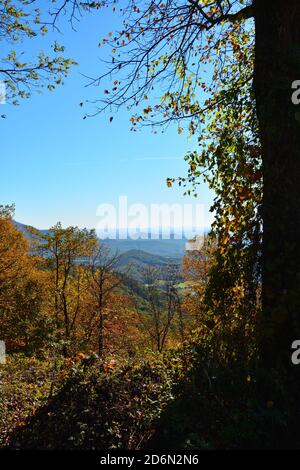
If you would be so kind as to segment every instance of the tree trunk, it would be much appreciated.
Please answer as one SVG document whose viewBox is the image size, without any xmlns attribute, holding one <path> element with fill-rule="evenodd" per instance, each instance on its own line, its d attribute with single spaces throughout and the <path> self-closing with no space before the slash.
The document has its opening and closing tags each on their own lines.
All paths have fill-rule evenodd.
<svg viewBox="0 0 300 470">
<path fill-rule="evenodd" d="M 100 358 L 104 359 L 104 326 L 103 299 L 103 295 L 101 291 L 98 302 L 98 306 L 99 315 L 98 332 L 98 353 Z M 102 291 L 102 286 L 101 289 Z"/>
<path fill-rule="evenodd" d="M 100 358 L 104 359 L 104 330 L 103 319 L 103 315 L 101 311 L 100 316 L 98 329 L 99 327 L 98 336 L 98 353 Z"/>
<path fill-rule="evenodd" d="M 292 101 L 292 83 L 296 80 L 300 80 L 300 0 L 254 0 L 254 9 L 256 33 L 256 50 L 254 84 L 262 147 L 264 188 L 263 205 L 264 234 L 262 263 L 263 309 L 261 329 L 263 333 L 262 344 L 262 357 L 265 365 L 275 367 L 291 365 L 291 345 L 294 339 L 300 339 L 300 105 L 296 106 Z"/>
</svg>

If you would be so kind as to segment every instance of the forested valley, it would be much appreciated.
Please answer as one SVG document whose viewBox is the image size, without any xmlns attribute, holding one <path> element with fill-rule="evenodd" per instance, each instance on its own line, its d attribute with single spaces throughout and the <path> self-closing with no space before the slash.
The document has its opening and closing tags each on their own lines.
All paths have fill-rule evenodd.
<svg viewBox="0 0 300 470">
<path fill-rule="evenodd" d="M 54 0 L 49 21 L 43 21 L 43 9 L 39 1 L 0 1 L 0 42 L 15 46 L 36 36 L 46 37 L 50 28 L 58 28 L 61 15 L 73 26 L 86 15 L 100 14 L 105 8 L 120 16 L 123 26 L 103 36 L 99 25 L 99 51 L 106 50 L 104 73 L 87 80 L 96 89 L 94 102 L 80 103 L 85 119 L 106 119 L 112 126 L 120 109 L 127 109 L 132 132 L 148 129 L 166 134 L 173 125 L 181 137 L 188 136 L 196 147 L 185 155 L 186 175 L 170 175 L 165 182 L 170 192 L 177 185 L 188 198 L 201 195 L 201 185 L 204 181 L 215 195 L 211 209 L 215 218 L 199 249 L 186 251 L 180 262 L 158 260 L 159 264 L 144 260 L 142 268 L 121 262 L 119 254 L 97 238 L 96 231 L 58 224 L 43 231 L 27 226 L 25 233 L 15 221 L 14 203 L 0 205 L 0 338 L 6 344 L 6 363 L 0 364 L 0 447 L 4 449 L 75 449 L 96 450 L 119 449 L 299 449 L 299 397 L 300 293 L 299 248 L 300 218 L 299 165 L 300 3 L 296 0 L 168 0 L 79 2 Z M 41 53 L 29 63 L 12 51 L 1 58 L 0 77 L 6 85 L 7 100 L 13 105 L 30 98 L 36 88 L 56 92 L 76 62 L 55 42 L 52 56 Z"/>
</svg>

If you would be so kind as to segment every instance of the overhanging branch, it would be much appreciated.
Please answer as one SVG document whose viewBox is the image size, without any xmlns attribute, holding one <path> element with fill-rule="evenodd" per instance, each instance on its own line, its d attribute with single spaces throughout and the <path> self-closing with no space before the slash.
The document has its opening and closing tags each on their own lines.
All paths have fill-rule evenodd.
<svg viewBox="0 0 300 470">
<path fill-rule="evenodd" d="M 198 10 L 206 21 L 212 25 L 220 24 L 222 21 L 226 20 L 232 22 L 236 22 L 248 19 L 254 16 L 253 6 L 252 4 L 247 6 L 235 13 L 224 13 L 221 8 L 222 13 L 217 17 L 213 17 L 209 16 L 209 14 L 205 12 L 204 8 L 200 6 L 198 0 L 188 0 L 194 9 Z"/>
</svg>

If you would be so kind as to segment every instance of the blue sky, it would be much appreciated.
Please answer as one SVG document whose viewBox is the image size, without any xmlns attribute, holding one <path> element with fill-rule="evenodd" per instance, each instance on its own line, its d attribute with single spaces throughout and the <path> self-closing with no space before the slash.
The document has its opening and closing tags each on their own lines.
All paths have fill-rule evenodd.
<svg viewBox="0 0 300 470">
<path fill-rule="evenodd" d="M 148 204 L 167 203 L 202 203 L 208 206 L 212 200 L 212 193 L 203 185 L 199 187 L 199 200 L 182 196 L 182 189 L 175 187 L 168 189 L 165 183 L 166 177 L 185 176 L 186 164 L 183 158 L 186 152 L 195 148 L 195 142 L 188 141 L 186 136 L 177 134 L 176 129 L 169 127 L 164 134 L 153 134 L 149 128 L 135 133 L 130 132 L 130 112 L 124 109 L 114 116 L 113 122 L 109 123 L 109 113 L 83 120 L 84 110 L 78 105 L 82 101 L 102 96 L 102 88 L 86 88 L 87 81 L 81 74 L 98 77 L 105 68 L 100 59 L 104 51 L 96 46 L 107 31 L 113 31 L 118 21 L 115 13 L 104 11 L 82 18 L 76 33 L 67 25 L 63 24 L 64 34 L 52 34 L 39 41 L 31 40 L 21 45 L 19 49 L 33 54 L 48 45 L 54 38 L 66 46 L 66 53 L 79 63 L 65 81 L 65 85 L 52 92 L 37 94 L 17 107 L 2 105 L 0 111 L 7 115 L 7 119 L 0 121 L 1 139 L 1 149 L 0 200 L 2 204 L 16 203 L 16 220 L 42 228 L 48 227 L 59 221 L 66 225 L 95 227 L 97 223 L 96 208 L 103 203 L 117 204 L 119 196 L 127 196 L 129 204 L 138 203 Z M 88 111 L 94 111 L 91 105 Z"/>
</svg>

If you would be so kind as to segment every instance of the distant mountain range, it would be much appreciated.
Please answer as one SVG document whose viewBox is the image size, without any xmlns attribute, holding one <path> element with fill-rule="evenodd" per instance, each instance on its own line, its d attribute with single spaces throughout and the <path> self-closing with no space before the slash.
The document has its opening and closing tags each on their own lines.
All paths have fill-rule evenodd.
<svg viewBox="0 0 300 470">
<path fill-rule="evenodd" d="M 142 251 L 155 256 L 168 258 L 172 260 L 176 259 L 177 261 L 181 259 L 185 252 L 186 244 L 188 240 L 186 238 L 178 239 L 173 238 L 167 239 L 161 239 L 142 238 L 134 239 L 129 238 L 125 239 L 106 239 L 101 241 L 114 251 L 118 251 L 121 254 L 131 251 L 140 252 Z M 27 225 L 14 221 L 14 222 L 17 228 L 22 231 L 27 238 L 32 238 Z M 47 233 L 49 230 L 40 230 L 41 233 Z"/>
<path fill-rule="evenodd" d="M 125 253 L 129 251 L 133 251 L 137 252 L 142 251 L 160 257 L 168 258 L 173 259 L 181 259 L 184 254 L 187 241 L 186 239 L 142 239 L 140 238 L 136 240 L 130 239 L 117 239 L 115 240 L 111 239 L 103 240 L 103 243 L 109 246 L 113 251 L 117 251 L 121 253 Z"/>
<path fill-rule="evenodd" d="M 153 266 L 158 267 L 162 274 L 169 264 L 174 264 L 179 267 L 186 250 L 188 242 L 188 238 L 177 239 L 171 236 L 171 239 L 160 239 L 143 238 L 133 239 L 129 238 L 125 239 L 108 239 L 102 240 L 102 243 L 108 246 L 112 252 L 118 252 L 119 254 L 117 269 L 125 275 L 139 282 L 143 283 L 145 269 L 149 266 Z M 30 227 L 16 221 L 14 221 L 15 226 L 29 239 L 33 239 L 29 229 Z M 49 230 L 38 230 L 44 234 L 49 233 Z"/>
<path fill-rule="evenodd" d="M 32 238 L 32 237 L 28 229 L 33 227 L 29 226 L 31 225 L 26 225 L 21 223 L 14 220 L 13 221 L 14 225 L 24 234 L 26 238 Z M 44 234 L 49 233 L 49 230 L 42 230 L 38 229 L 38 231 Z M 35 230 L 37 230 L 36 228 Z"/>
</svg>

